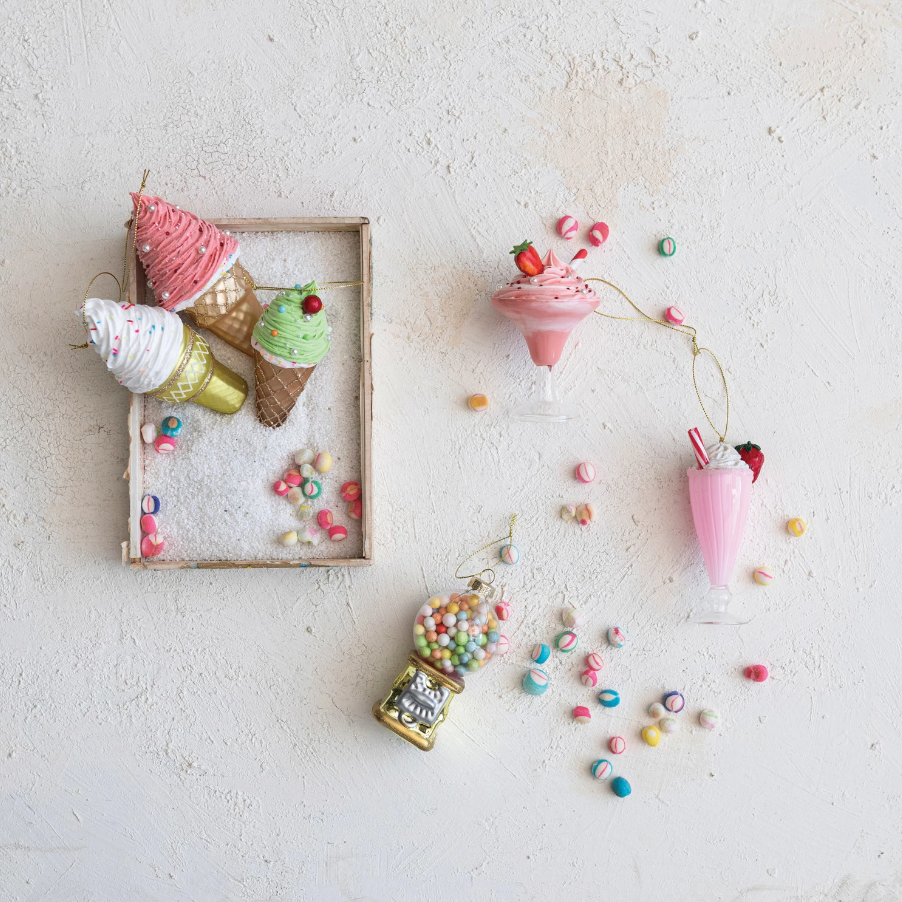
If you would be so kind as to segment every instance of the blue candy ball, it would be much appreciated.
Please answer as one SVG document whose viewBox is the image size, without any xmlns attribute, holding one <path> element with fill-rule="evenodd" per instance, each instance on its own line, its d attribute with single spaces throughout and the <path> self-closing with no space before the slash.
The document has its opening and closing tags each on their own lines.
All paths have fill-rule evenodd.
<svg viewBox="0 0 902 902">
<path fill-rule="evenodd" d="M 279 305 L 278 310 L 279 313 L 285 313 L 287 309 L 285 305 Z"/>
<path fill-rule="evenodd" d="M 607 708 L 612 708 L 618 706 L 620 703 L 620 697 L 617 691 L 610 689 L 604 689 L 598 695 L 598 699 L 601 705 Z"/>
<path fill-rule="evenodd" d="M 524 691 L 528 694 L 535 696 L 540 696 L 547 690 L 549 681 L 546 673 L 538 668 L 532 668 L 524 677 L 522 684 Z"/>
<path fill-rule="evenodd" d="M 549 658 L 551 653 L 549 646 L 543 643 L 540 643 L 533 648 L 531 655 L 533 661 L 539 664 L 545 663 Z"/>
<path fill-rule="evenodd" d="M 628 781 L 625 778 L 617 776 L 611 782 L 611 787 L 614 793 L 620 798 L 624 798 L 631 794 L 631 787 Z"/>
<path fill-rule="evenodd" d="M 177 417 L 171 416 L 163 419 L 161 426 L 161 433 L 166 436 L 171 437 L 175 437 L 179 435 L 183 427 L 182 422 Z"/>
<path fill-rule="evenodd" d="M 487 635 L 487 642 L 497 643 L 500 635 L 496 630 L 490 630 Z"/>
<path fill-rule="evenodd" d="M 458 656 L 461 665 L 466 665 L 470 659 L 470 655 L 466 653 L 463 653 Z"/>
</svg>

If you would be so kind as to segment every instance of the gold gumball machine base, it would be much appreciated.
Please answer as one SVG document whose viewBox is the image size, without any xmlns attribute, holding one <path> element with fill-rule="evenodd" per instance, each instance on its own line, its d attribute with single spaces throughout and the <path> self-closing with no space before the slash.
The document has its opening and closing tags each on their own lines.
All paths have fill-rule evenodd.
<svg viewBox="0 0 902 902">
<path fill-rule="evenodd" d="M 372 714 L 381 724 L 421 750 L 428 751 L 434 747 L 437 729 L 447 717 L 451 702 L 465 687 L 463 682 L 451 678 L 431 667 L 415 650 L 409 654 L 406 667 L 396 678 L 387 697 L 373 706 Z"/>
</svg>

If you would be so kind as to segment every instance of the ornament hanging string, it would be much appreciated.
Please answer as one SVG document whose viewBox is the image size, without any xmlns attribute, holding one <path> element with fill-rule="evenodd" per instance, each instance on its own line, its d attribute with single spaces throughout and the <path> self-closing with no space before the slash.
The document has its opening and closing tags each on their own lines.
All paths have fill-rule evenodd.
<svg viewBox="0 0 902 902">
<path fill-rule="evenodd" d="M 730 400 L 728 384 L 723 368 L 718 358 L 710 348 L 699 346 L 696 327 L 675 324 L 649 316 L 636 305 L 623 290 L 613 283 L 601 278 L 585 278 L 586 282 L 601 282 L 618 292 L 640 316 L 636 317 L 623 317 L 594 311 L 596 315 L 614 320 L 639 322 L 644 321 L 659 325 L 689 337 L 692 342 L 693 357 L 692 366 L 692 379 L 698 401 L 708 423 L 721 442 L 725 442 L 725 437 L 728 431 L 730 414 Z M 703 354 L 708 354 L 715 362 L 724 387 L 726 406 L 725 422 L 723 432 L 717 429 L 707 411 L 698 386 L 696 371 L 697 358 Z"/>
<path fill-rule="evenodd" d="M 505 541 L 510 542 L 513 537 L 514 526 L 518 518 L 518 514 L 514 513 L 511 517 L 509 531 L 507 535 L 486 544 L 472 553 L 459 564 L 454 574 L 456 579 L 468 579 L 475 577 L 482 579 L 487 583 L 491 585 L 495 577 L 495 571 L 491 568 L 486 568 L 479 572 L 463 575 L 459 575 L 459 570 L 471 559 L 477 555 L 497 544 Z M 483 574 L 491 574 L 491 579 L 485 579 Z"/>
<path fill-rule="evenodd" d="M 317 290 L 325 290 L 356 286 L 364 284 L 362 281 L 335 281 L 329 282 L 317 283 Z M 250 279 L 250 285 L 253 290 L 272 291 L 284 291 L 295 290 L 298 286 L 292 286 L 291 288 L 274 286 L 268 286 L 258 285 Z"/>
</svg>

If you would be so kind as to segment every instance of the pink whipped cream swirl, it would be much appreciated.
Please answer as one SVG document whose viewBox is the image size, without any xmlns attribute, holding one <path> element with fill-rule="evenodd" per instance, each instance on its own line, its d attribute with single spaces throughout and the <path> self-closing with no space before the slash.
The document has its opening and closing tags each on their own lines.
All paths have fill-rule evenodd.
<svg viewBox="0 0 902 902">
<path fill-rule="evenodd" d="M 166 309 L 175 312 L 189 307 L 230 269 L 238 258 L 239 246 L 237 241 L 213 225 L 154 196 L 143 195 L 137 222 L 136 245 L 139 257 L 151 282 L 157 303 Z M 133 204 L 136 209 L 139 195 L 132 193 Z"/>
<path fill-rule="evenodd" d="M 521 275 L 507 286 L 493 295 L 492 304 L 517 326 L 526 339 L 533 361 L 540 366 L 553 366 L 558 362 L 568 337 L 574 328 L 599 305 L 600 299 L 576 272 L 557 258 L 553 251 L 549 251 L 543 261 L 544 271 L 536 276 Z"/>
</svg>

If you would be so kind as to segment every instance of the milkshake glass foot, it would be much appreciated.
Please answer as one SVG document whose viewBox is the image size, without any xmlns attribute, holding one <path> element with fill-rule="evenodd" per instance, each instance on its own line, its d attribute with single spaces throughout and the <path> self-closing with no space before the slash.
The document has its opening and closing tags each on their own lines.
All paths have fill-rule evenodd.
<svg viewBox="0 0 902 902">
<path fill-rule="evenodd" d="M 543 422 L 550 423 L 571 421 L 579 418 L 579 412 L 575 406 L 561 401 L 558 397 L 553 369 L 549 366 L 544 368 L 545 373 L 538 391 L 538 395 L 534 400 L 515 409 L 512 414 L 514 419 L 529 422 Z"/>
<path fill-rule="evenodd" d="M 727 610 L 727 608 L 732 598 L 732 594 L 727 586 L 716 586 L 709 589 L 702 600 L 702 611 L 692 613 L 689 618 L 690 622 L 715 625 L 743 625 L 749 621 Z"/>
</svg>

